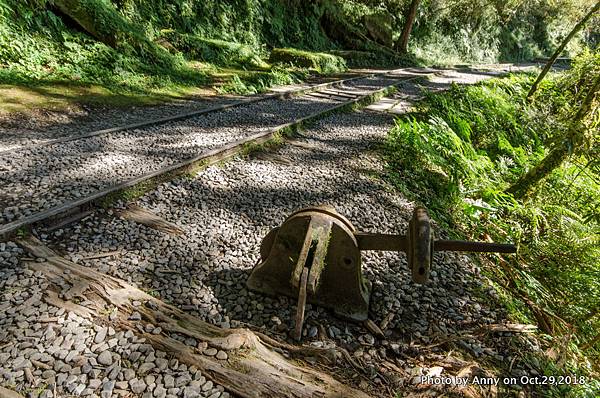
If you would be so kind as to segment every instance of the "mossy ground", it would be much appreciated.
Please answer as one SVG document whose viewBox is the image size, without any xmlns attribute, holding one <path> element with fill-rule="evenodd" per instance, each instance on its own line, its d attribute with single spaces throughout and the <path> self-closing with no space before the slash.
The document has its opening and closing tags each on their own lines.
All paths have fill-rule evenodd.
<svg viewBox="0 0 600 398">
<path fill-rule="evenodd" d="M 345 59 L 337 55 L 325 53 L 304 51 L 292 48 L 277 48 L 272 50 L 269 60 L 274 63 L 289 64 L 301 67 L 312 69 L 320 73 L 335 73 L 346 69 L 346 64 Z"/>
<path fill-rule="evenodd" d="M 44 111 L 60 112 L 76 109 L 86 105 L 121 108 L 121 107 L 158 105 L 175 100 L 203 97 L 204 98 L 222 94 L 254 94 L 264 92 L 273 86 L 300 82 L 312 76 L 310 70 L 295 68 L 275 68 L 248 70 L 231 67 L 219 68 L 211 65 L 195 62 L 189 64 L 193 67 L 200 68 L 206 73 L 206 85 L 167 82 L 161 85 L 141 87 L 134 89 L 107 84 L 82 83 L 51 79 L 18 83 L 0 83 L 0 115 L 20 114 L 26 116 L 38 115 Z M 339 73 L 332 73 L 332 78 L 337 77 Z"/>
<path fill-rule="evenodd" d="M 91 20 L 81 10 L 61 11 L 51 1 L 21 2 L 14 0 L 0 0 L 0 100 L 0 114 L 38 114 L 46 110 L 61 111 L 87 104 L 116 107 L 158 104 L 169 100 L 216 93 L 253 94 L 263 92 L 276 85 L 296 83 L 315 73 L 335 73 L 345 70 L 343 62 L 323 68 L 300 67 L 289 65 L 270 65 L 266 61 L 270 55 L 265 41 L 279 42 L 290 35 L 281 33 L 278 39 L 264 37 L 259 22 L 251 18 L 255 12 L 268 12 L 283 21 L 289 19 L 290 10 L 268 3 L 265 9 L 249 5 L 246 11 L 220 3 L 225 9 L 213 10 L 210 4 L 196 4 L 192 20 L 182 21 L 179 11 L 167 5 L 143 1 L 114 2 L 95 0 L 80 0 L 83 8 L 96 17 Z M 330 45 L 325 39 L 310 36 L 315 48 Z M 302 26 L 294 26 L 295 32 L 314 31 Z M 209 11 L 223 14 L 223 18 L 211 19 Z M 316 18 L 309 12 L 303 20 L 307 24 Z M 236 15 L 236 20 L 223 19 L 232 12 Z M 296 45 L 310 46 L 304 41 L 296 41 Z M 100 39 L 92 32 L 103 31 Z M 92 30 L 83 27 L 93 24 Z"/>
<path fill-rule="evenodd" d="M 52 82 L 38 85 L 14 85 L 6 84 L 0 85 L 0 115 L 20 114 L 25 116 L 39 113 L 46 110 L 56 112 L 66 111 L 78 108 L 84 105 L 118 107 L 155 105 L 178 99 L 203 96 L 202 97 L 214 95 L 214 89 L 205 87 L 172 87 L 154 90 L 143 93 L 124 93 L 114 92 L 109 88 L 98 85 L 82 85 L 65 82 Z"/>
</svg>

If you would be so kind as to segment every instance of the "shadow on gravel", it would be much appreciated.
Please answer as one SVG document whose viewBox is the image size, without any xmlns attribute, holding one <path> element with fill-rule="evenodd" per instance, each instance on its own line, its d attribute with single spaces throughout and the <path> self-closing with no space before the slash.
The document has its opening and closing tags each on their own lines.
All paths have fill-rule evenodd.
<svg viewBox="0 0 600 398">
<path fill-rule="evenodd" d="M 473 332 L 481 324 L 498 322 L 503 316 L 490 309 L 498 306 L 493 299 L 483 302 L 478 294 L 485 291 L 477 269 L 469 259 L 458 254 L 446 253 L 436 254 L 431 281 L 425 287 L 411 282 L 404 253 L 370 253 L 363 253 L 363 273 L 373 284 L 370 318 L 378 324 L 393 314 L 393 318 L 389 321 L 386 338 L 401 342 L 409 353 L 445 339 L 451 339 Z M 376 221 L 369 224 L 356 218 L 343 209 L 341 211 L 361 230 L 404 233 L 411 209 L 400 209 L 385 196 L 377 194 L 380 185 L 373 181 L 365 184 L 356 179 L 352 180 L 341 178 L 335 182 L 329 179 L 326 186 L 316 187 L 309 192 L 291 187 L 275 189 L 248 181 L 246 185 L 235 187 L 216 187 L 206 188 L 208 194 L 213 200 L 205 203 L 215 209 L 224 209 L 257 226 L 276 227 L 292 210 L 310 205 L 325 203 L 342 206 L 351 202 L 356 212 L 368 211 L 360 203 L 360 197 L 375 197 L 379 208 L 386 209 L 383 216 L 394 221 L 395 228 L 391 231 L 383 231 Z M 211 288 L 218 305 L 228 313 L 231 318 L 259 328 L 265 327 L 273 332 L 284 333 L 292 327 L 295 310 L 295 299 L 282 297 L 278 298 L 265 297 L 247 291 L 245 283 L 253 264 L 245 262 L 242 269 L 235 267 L 226 267 L 209 271 L 204 283 Z M 350 346 L 357 344 L 356 337 L 370 333 L 362 325 L 337 318 L 321 308 L 307 310 L 307 334 L 323 325 L 325 336 L 313 336 L 307 341 L 332 338 Z M 318 156 L 318 161 L 338 162 L 348 156 L 348 152 L 340 151 L 334 154 L 330 152 Z M 315 163 L 314 152 L 304 159 L 304 151 L 298 151 L 295 159 L 306 165 Z M 480 356 L 485 348 L 482 344 L 473 346 L 464 344 L 476 356 Z M 229 241 L 226 246 L 239 247 L 241 242 Z M 193 183 L 195 192 L 203 182 L 196 179 Z M 256 234 L 255 229 L 249 228 L 241 234 Z M 257 254 L 260 242 L 256 241 L 252 252 Z M 281 178 L 287 178 L 282 170 L 287 166 L 278 166 L 282 174 Z M 270 204 L 256 208 L 256 203 Z M 294 208 L 289 208 L 290 202 L 294 203 Z M 245 211 L 252 207 L 254 212 Z M 352 139 L 347 141 L 356 145 Z"/>
<path fill-rule="evenodd" d="M 213 293 L 224 313 L 228 314 L 230 320 L 238 321 L 256 328 L 262 328 L 266 327 L 277 332 L 285 332 L 290 325 L 291 319 L 296 311 L 294 300 L 286 297 L 273 297 L 265 296 L 249 291 L 246 287 L 246 281 L 250 275 L 251 269 L 228 268 L 210 273 L 204 283 L 213 289 Z"/>
<path fill-rule="evenodd" d="M 309 114 L 333 105 L 333 100 L 308 100 L 304 98 L 294 98 L 286 101 L 289 106 L 274 111 L 273 106 L 265 108 L 265 103 L 257 103 L 156 126 L 145 129 L 141 128 L 38 148 L 31 151 L 16 152 L 20 155 L 0 161 L 0 169 L 5 167 L 8 171 L 0 177 L 0 184 L 7 186 L 7 191 L 12 192 L 10 206 L 22 205 L 23 194 L 19 194 L 21 188 L 40 199 L 36 202 L 45 209 L 66 201 L 76 199 L 93 192 L 180 161 L 192 158 L 204 152 L 296 119 L 299 109 L 301 114 Z M 63 193 L 56 197 L 56 191 Z"/>
</svg>

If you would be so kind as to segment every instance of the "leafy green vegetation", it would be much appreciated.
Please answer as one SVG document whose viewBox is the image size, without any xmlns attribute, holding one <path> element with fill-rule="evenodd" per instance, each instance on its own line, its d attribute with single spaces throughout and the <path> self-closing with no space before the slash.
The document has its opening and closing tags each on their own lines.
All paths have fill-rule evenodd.
<svg viewBox="0 0 600 398">
<path fill-rule="evenodd" d="M 424 1 L 412 32 L 412 45 L 416 56 L 428 63 L 443 64 L 456 64 L 469 60 L 477 62 L 488 62 L 498 60 L 518 62 L 548 55 L 583 13 L 590 8 L 594 1 L 565 0 L 553 1 L 514 1 L 500 2 L 480 0 L 475 1 L 459 0 L 447 1 Z M 585 35 L 580 35 L 568 46 L 568 53 L 577 54 L 585 45 Z"/>
<path fill-rule="evenodd" d="M 80 99 L 85 102 L 95 97 L 115 105 L 123 103 L 145 103 L 202 93 L 197 87 L 215 86 L 222 92 L 250 93 L 263 91 L 271 85 L 295 82 L 306 77 L 310 72 L 325 73 L 339 72 L 347 66 L 392 66 L 422 63 L 453 63 L 501 59 L 520 60 L 546 54 L 589 6 L 593 0 L 524 2 L 466 1 L 422 1 L 411 38 L 411 54 L 400 55 L 395 46 L 405 21 L 403 13 L 409 1 L 337 0 L 321 0 L 313 2 L 292 2 L 285 0 L 172 0 L 0 0 L 0 84 L 30 88 L 58 84 L 84 94 L 66 100 Z M 577 36 L 568 49 L 571 53 L 598 38 L 594 27 Z"/>
<path fill-rule="evenodd" d="M 229 80 L 224 84 L 218 87 L 217 91 L 224 93 L 253 94 L 264 91 L 270 87 L 278 85 L 284 85 L 296 83 L 307 78 L 311 74 L 307 69 L 287 68 L 276 66 L 271 68 L 268 72 L 261 72 L 233 71 Z"/>
<path fill-rule="evenodd" d="M 598 311 L 600 307 L 600 184 L 598 98 L 586 121 L 586 151 L 577 151 L 539 183 L 531 195 L 518 199 L 506 191 L 528 170 L 533 167 L 558 145 L 571 145 L 561 133 L 569 129 L 573 116 L 595 77 L 600 76 L 600 54 L 586 52 L 576 60 L 572 70 L 555 74 L 544 82 L 534 102 L 530 104 L 525 98 L 535 75 L 514 75 L 468 87 L 453 86 L 447 93 L 427 95 L 414 115 L 397 120 L 385 146 L 389 180 L 405 194 L 428 207 L 440 225 L 462 238 L 516 242 L 520 248 L 517 256 L 490 256 L 482 258 L 490 280 L 516 321 L 538 324 L 549 350 L 541 359 L 542 365 L 552 374 L 572 373 L 592 376 L 600 371 L 600 317 Z M 552 396 L 565 396 L 571 388 L 561 387 L 551 391 Z M 573 396 L 586 396 L 585 391 L 572 390 Z M 595 382 L 584 388 L 600 388 L 600 382 Z"/>
<path fill-rule="evenodd" d="M 259 68 L 268 69 L 269 65 L 260 58 L 249 46 L 235 42 L 231 42 L 215 39 L 207 39 L 197 35 L 180 33 L 170 30 L 161 33 L 161 37 L 166 40 L 165 44 L 171 45 L 177 50 L 185 54 L 189 59 L 207 62 L 212 62 L 219 65 L 234 65 L 242 67 Z"/>
<path fill-rule="evenodd" d="M 221 92 L 254 93 L 266 90 L 272 85 L 294 83 L 307 77 L 310 71 L 306 68 L 272 66 L 265 62 L 269 54 L 264 48 L 264 38 L 255 19 L 235 7 L 237 17 L 232 20 L 227 18 L 232 6 L 221 2 L 196 2 L 194 9 L 184 9 L 185 3 L 165 5 L 160 2 L 91 0 L 30 1 L 0 0 L 0 83 L 18 95 L 15 99 L 21 102 L 20 106 L 3 107 L 3 111 L 27 109 L 27 101 L 44 106 L 43 96 L 50 99 L 50 108 L 66 107 L 71 101 L 92 102 L 106 102 L 112 105 L 150 103 L 175 97 L 206 94 L 197 87 L 214 86 Z M 54 86 L 65 87 L 72 95 L 61 96 L 63 103 L 48 94 Z M 284 19 L 285 7 L 274 8 L 253 10 Z M 341 62 L 338 68 L 320 64 L 318 72 L 339 72 L 346 67 Z M 278 38 L 288 37 L 290 25 L 282 25 Z M 59 5 L 68 6 L 72 4 L 68 16 Z M 307 28 L 302 22 L 296 29 Z M 324 38 L 311 38 L 319 42 Z"/>
<path fill-rule="evenodd" d="M 0 83 L 25 86 L 41 86 L 56 83 L 87 87 L 98 85 L 106 88 L 113 94 L 125 95 L 146 93 L 165 94 L 172 94 L 176 92 L 188 92 L 185 88 L 205 84 L 208 80 L 206 74 L 194 70 L 184 63 L 180 57 L 174 57 L 155 46 L 151 46 L 155 51 L 144 54 L 133 50 L 125 51 L 111 47 L 84 34 L 68 27 L 63 20 L 50 11 L 44 11 L 25 3 L 4 3 L 4 17 L 0 26 Z M 160 53 L 158 58 L 153 56 Z"/>
</svg>

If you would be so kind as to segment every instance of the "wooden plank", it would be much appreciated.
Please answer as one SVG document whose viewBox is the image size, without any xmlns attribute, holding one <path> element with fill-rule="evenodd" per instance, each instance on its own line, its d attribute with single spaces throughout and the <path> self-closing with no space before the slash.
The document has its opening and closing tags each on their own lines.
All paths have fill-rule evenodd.
<svg viewBox="0 0 600 398">
<path fill-rule="evenodd" d="M 288 158 L 277 154 L 265 152 L 258 152 L 251 157 L 258 160 L 268 161 L 284 165 L 293 165 L 293 162 Z"/>
<path fill-rule="evenodd" d="M 10 390 L 1 386 L 0 387 L 0 398 L 24 398 L 24 396 L 12 390 Z"/>
<path fill-rule="evenodd" d="M 184 231 L 176 225 L 164 219 L 148 210 L 136 205 L 131 204 L 125 210 L 117 210 L 116 214 L 123 218 L 149 227 L 158 230 L 175 235 L 181 235 Z"/>
<path fill-rule="evenodd" d="M 320 91 L 321 92 L 329 95 L 341 97 L 349 99 L 354 99 L 358 96 L 352 94 L 348 91 L 336 90 L 325 89 Z"/>
<path fill-rule="evenodd" d="M 95 254 L 83 257 L 81 258 L 84 260 L 90 260 L 111 257 L 115 258 L 123 254 L 123 251 L 119 250 L 115 250 L 117 251 L 112 251 Z"/>
<path fill-rule="evenodd" d="M 307 94 L 305 95 L 310 97 L 323 99 L 338 100 L 340 99 L 334 98 L 333 97 L 333 96 L 325 94 L 319 92 L 316 92 Z"/>
</svg>

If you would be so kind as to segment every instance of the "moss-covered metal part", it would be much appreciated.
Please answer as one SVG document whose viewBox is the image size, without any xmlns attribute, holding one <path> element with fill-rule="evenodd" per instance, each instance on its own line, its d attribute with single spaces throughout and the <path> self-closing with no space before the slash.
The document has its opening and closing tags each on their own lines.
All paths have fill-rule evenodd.
<svg viewBox="0 0 600 398">
<path fill-rule="evenodd" d="M 301 278 L 305 266 L 309 270 L 306 286 L 306 301 L 331 309 L 339 316 L 359 321 L 367 320 L 371 283 L 362 276 L 360 252 L 354 233 L 355 229 L 350 222 L 329 206 L 320 206 L 301 210 L 289 216 L 281 226 L 272 230 L 265 238 L 261 246 L 261 263 L 256 266 L 247 283 L 249 289 L 269 295 L 284 295 L 297 298 L 300 294 Z"/>
<path fill-rule="evenodd" d="M 368 313 L 371 284 L 362 274 L 360 250 L 402 251 L 406 253 L 408 266 L 412 273 L 413 282 L 423 284 L 428 281 L 434 252 L 444 250 L 453 251 L 495 252 L 516 253 L 515 245 L 480 242 L 435 240 L 427 210 L 421 207 L 415 208 L 406 235 L 382 234 L 357 232 L 351 222 L 330 206 L 323 205 L 299 210 L 288 217 L 281 226 L 271 230 L 263 240 L 260 251 L 261 257 L 259 264 L 253 270 L 247 282 L 248 289 L 272 296 L 283 295 L 298 298 L 297 314 L 294 336 L 298 341 L 301 337 L 305 302 L 313 303 L 330 309 L 339 316 L 361 322 L 368 318 Z"/>
</svg>

